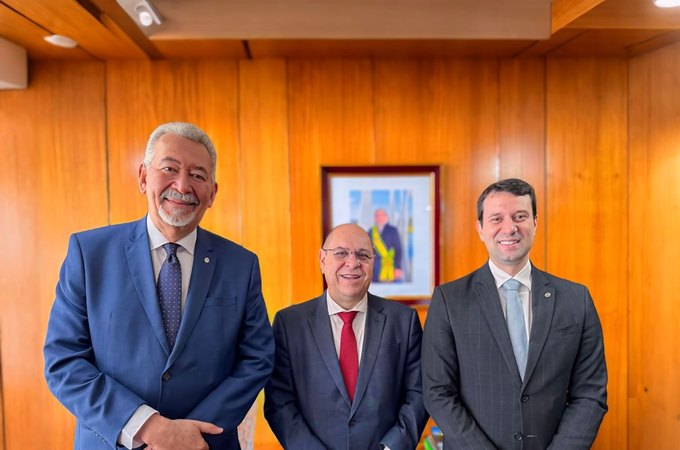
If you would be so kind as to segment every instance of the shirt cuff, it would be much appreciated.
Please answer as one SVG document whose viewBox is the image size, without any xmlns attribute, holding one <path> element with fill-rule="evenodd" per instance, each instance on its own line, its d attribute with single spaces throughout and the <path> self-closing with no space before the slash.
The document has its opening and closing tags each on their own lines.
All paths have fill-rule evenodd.
<svg viewBox="0 0 680 450">
<path fill-rule="evenodd" d="M 132 449 L 143 445 L 144 443 L 135 439 L 137 434 L 141 428 L 152 415 L 159 412 L 145 404 L 138 407 L 138 408 L 128 421 L 121 431 L 118 437 L 118 443 L 128 449 Z"/>
</svg>

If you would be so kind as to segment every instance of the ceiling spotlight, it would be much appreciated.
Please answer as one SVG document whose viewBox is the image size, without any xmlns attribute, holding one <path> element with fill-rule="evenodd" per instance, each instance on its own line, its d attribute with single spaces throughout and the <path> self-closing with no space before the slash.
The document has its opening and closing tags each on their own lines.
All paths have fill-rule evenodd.
<svg viewBox="0 0 680 450">
<path fill-rule="evenodd" d="M 676 7 L 680 6 L 680 0 L 654 0 L 653 2 L 657 7 L 662 8 L 669 8 Z"/>
<path fill-rule="evenodd" d="M 160 25 L 161 21 L 159 13 L 155 9 L 152 4 L 145 0 L 141 0 L 135 5 L 134 10 L 137 15 L 138 20 L 141 25 L 145 27 L 149 27 L 153 25 Z"/>
<path fill-rule="evenodd" d="M 67 36 L 55 34 L 48 36 L 44 37 L 44 40 L 53 45 L 64 48 L 73 48 L 77 47 L 78 43 L 73 39 Z"/>
</svg>

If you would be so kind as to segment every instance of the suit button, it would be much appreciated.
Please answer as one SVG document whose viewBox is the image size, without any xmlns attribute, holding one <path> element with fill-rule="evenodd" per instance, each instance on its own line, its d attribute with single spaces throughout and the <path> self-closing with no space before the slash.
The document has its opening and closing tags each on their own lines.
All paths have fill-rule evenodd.
<svg viewBox="0 0 680 450">
<path fill-rule="evenodd" d="M 356 420 L 352 419 L 351 421 L 350 419 L 349 426 L 351 427 L 355 426 L 357 422 Z"/>
<path fill-rule="evenodd" d="M 514 434 L 514 438 L 519 441 L 521 441 L 523 438 L 523 434 L 519 432 L 518 432 Z"/>
<path fill-rule="evenodd" d="M 169 373 L 170 372 L 164 372 L 162 376 L 163 380 L 165 381 L 169 381 L 171 377 Z"/>
<path fill-rule="evenodd" d="M 526 402 L 528 401 L 530 397 L 527 395 L 522 395 L 521 400 L 521 402 Z"/>
</svg>

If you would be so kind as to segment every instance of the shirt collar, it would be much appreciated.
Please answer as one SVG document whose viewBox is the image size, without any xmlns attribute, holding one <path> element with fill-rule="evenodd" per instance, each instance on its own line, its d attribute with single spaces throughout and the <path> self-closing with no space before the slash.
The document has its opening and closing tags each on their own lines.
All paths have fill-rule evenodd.
<svg viewBox="0 0 680 450">
<path fill-rule="evenodd" d="M 346 310 L 334 301 L 330 295 L 330 293 L 326 292 L 326 296 L 327 306 L 329 316 L 334 315 L 341 312 L 352 311 L 356 311 L 366 313 L 367 309 L 367 295 L 366 293 L 359 303 L 349 310 Z"/>
<path fill-rule="evenodd" d="M 152 251 L 157 249 L 164 244 L 169 242 L 167 239 L 155 225 L 147 214 L 146 225 L 149 238 L 150 248 Z M 193 256 L 197 237 L 197 229 L 195 229 L 190 233 L 176 242 Z"/>
<path fill-rule="evenodd" d="M 496 284 L 497 289 L 505 283 L 508 279 L 513 278 L 520 282 L 521 284 L 525 286 L 531 291 L 531 264 L 529 259 L 523 268 L 513 277 L 508 274 L 493 263 L 492 259 L 489 259 L 488 263 Z"/>
</svg>

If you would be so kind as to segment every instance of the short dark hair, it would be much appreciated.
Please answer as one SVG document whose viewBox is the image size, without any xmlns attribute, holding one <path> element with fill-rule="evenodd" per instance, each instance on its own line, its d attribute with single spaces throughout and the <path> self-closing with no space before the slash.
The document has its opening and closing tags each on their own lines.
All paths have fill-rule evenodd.
<svg viewBox="0 0 680 450">
<path fill-rule="evenodd" d="M 517 196 L 529 195 L 531 202 L 533 213 L 533 217 L 535 220 L 537 213 L 535 189 L 526 182 L 520 179 L 515 178 L 511 178 L 496 182 L 488 186 L 480 195 L 477 202 L 477 214 L 478 220 L 481 224 L 483 217 L 483 201 L 491 194 L 497 192 L 507 192 Z"/>
</svg>

